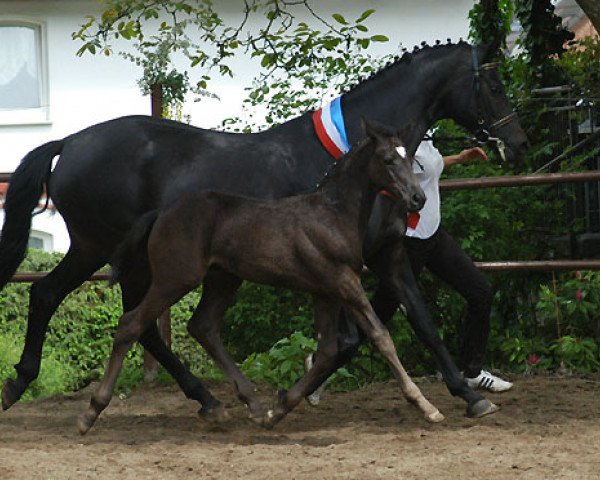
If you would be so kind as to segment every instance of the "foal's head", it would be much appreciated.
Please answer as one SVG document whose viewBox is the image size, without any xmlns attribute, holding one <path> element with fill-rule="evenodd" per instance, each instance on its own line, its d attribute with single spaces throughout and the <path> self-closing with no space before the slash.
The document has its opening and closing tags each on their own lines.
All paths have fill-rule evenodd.
<svg viewBox="0 0 600 480">
<path fill-rule="evenodd" d="M 421 209 L 425 203 L 426 197 L 413 171 L 413 157 L 409 156 L 403 143 L 396 134 L 384 127 L 363 120 L 363 127 L 368 139 L 374 144 L 374 152 L 367 168 L 367 174 L 374 185 L 383 190 L 392 197 L 402 202 L 408 211 L 416 211 Z"/>
</svg>

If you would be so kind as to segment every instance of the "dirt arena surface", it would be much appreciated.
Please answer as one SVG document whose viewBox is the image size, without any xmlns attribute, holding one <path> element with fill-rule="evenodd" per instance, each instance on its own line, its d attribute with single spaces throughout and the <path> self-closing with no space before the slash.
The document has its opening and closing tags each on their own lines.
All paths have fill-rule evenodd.
<svg viewBox="0 0 600 480">
<path fill-rule="evenodd" d="M 228 384 L 210 384 L 212 390 L 228 407 L 231 419 L 217 427 L 204 423 L 196 415 L 197 406 L 172 386 L 144 386 L 125 399 L 115 398 L 88 435 L 82 438 L 76 431 L 75 418 L 88 405 L 89 391 L 70 396 L 17 404 L 9 411 L 0 413 L 0 480 L 121 479 L 312 479 L 550 479 L 600 479 L 600 376 L 581 378 L 515 377 L 516 385 L 511 392 L 487 395 L 502 408 L 494 415 L 476 421 L 465 417 L 463 402 L 450 396 L 441 382 L 423 379 L 418 382 L 425 395 L 447 415 L 445 423 L 432 425 L 425 422 L 417 411 L 405 402 L 393 382 L 375 385 L 351 393 L 326 393 L 319 408 L 302 405 L 272 431 L 264 431 L 246 419 L 245 409 L 232 395 Z M 265 396 L 273 393 L 264 388 Z"/>
</svg>

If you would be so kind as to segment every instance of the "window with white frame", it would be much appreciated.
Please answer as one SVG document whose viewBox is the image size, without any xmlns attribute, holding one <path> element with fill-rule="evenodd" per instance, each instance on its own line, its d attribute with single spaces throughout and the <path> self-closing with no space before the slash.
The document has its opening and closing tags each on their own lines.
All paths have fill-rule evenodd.
<svg viewBox="0 0 600 480">
<path fill-rule="evenodd" d="M 42 24 L 30 22 L 5 20 L 0 18 L 0 124 L 14 124 L 44 122 L 48 121 L 47 94 L 47 86 L 44 41 L 45 32 Z"/>
<path fill-rule="evenodd" d="M 50 252 L 54 251 L 54 239 L 52 234 L 45 232 L 35 230 L 31 230 L 28 242 L 28 248 L 34 248 L 44 250 Z"/>
</svg>

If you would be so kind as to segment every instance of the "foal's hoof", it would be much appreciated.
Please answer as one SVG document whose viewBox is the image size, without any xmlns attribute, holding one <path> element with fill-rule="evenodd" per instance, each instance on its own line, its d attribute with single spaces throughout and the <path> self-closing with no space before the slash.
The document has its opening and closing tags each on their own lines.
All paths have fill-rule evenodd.
<svg viewBox="0 0 600 480">
<path fill-rule="evenodd" d="M 482 399 L 467 407 L 467 416 L 473 418 L 479 418 L 496 412 L 500 409 L 498 406 L 486 399 Z"/>
<path fill-rule="evenodd" d="M 16 385 L 15 381 L 11 379 L 7 379 L 3 386 L 1 399 L 2 401 L 2 409 L 5 410 L 9 409 L 20 397 L 16 392 Z"/>
<path fill-rule="evenodd" d="M 91 428 L 95 422 L 95 420 L 90 419 L 86 414 L 78 416 L 77 425 L 78 431 L 81 435 L 85 435 Z"/>
<path fill-rule="evenodd" d="M 277 423 L 281 420 L 282 416 L 277 414 L 276 414 L 274 410 L 270 409 L 266 413 L 262 419 L 261 423 L 264 428 L 268 430 L 270 430 L 274 428 Z"/>
<path fill-rule="evenodd" d="M 222 423 L 229 419 L 230 417 L 229 413 L 227 412 L 222 404 L 219 404 L 213 407 L 207 407 L 203 406 L 198 412 L 199 417 L 203 420 L 208 422 L 217 424 Z"/>
<path fill-rule="evenodd" d="M 426 415 L 425 416 L 426 420 L 431 423 L 439 423 L 445 420 L 445 418 L 443 414 L 438 410 L 430 414 Z"/>
</svg>

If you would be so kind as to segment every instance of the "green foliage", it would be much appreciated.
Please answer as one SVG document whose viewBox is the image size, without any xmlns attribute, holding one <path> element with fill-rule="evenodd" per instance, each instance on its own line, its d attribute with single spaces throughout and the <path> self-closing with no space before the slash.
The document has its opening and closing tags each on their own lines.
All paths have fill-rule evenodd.
<svg viewBox="0 0 600 480">
<path fill-rule="evenodd" d="M 305 336 L 300 332 L 295 332 L 289 336 L 277 341 L 269 350 L 263 353 L 253 353 L 248 356 L 241 366 L 243 372 L 253 381 L 265 381 L 279 387 L 290 388 L 304 373 L 304 358 L 316 349 L 316 341 Z"/>
<path fill-rule="evenodd" d="M 72 375 L 76 374 L 75 369 L 72 365 L 65 364 L 65 359 L 61 353 L 50 347 L 45 347 L 43 353 L 43 360 L 41 368 L 40 376 L 30 387 L 24 396 L 24 400 L 40 397 L 48 396 L 72 390 L 73 386 L 70 382 Z M 13 365 L 17 363 L 20 356 L 22 339 L 16 334 L 10 331 L 5 331 L 0 334 L 0 380 L 13 376 L 14 372 Z"/>
<path fill-rule="evenodd" d="M 265 352 L 278 340 L 289 336 L 295 332 L 308 336 L 312 336 L 313 328 L 312 302 L 307 294 L 261 285 L 252 284 L 245 282 L 240 289 L 237 295 L 235 304 L 230 307 L 225 316 L 225 327 L 223 331 L 223 341 L 237 360 L 241 361 L 254 352 Z"/>
<path fill-rule="evenodd" d="M 511 31 L 511 21 L 514 7 L 512 0 L 485 0 L 476 3 L 469 12 L 470 28 L 469 38 L 475 43 L 492 43 L 498 39 L 504 45 L 507 34 Z"/>
<path fill-rule="evenodd" d="M 578 41 L 570 43 L 568 50 L 562 56 L 556 60 L 557 66 L 564 70 L 567 77 L 576 87 L 580 94 L 584 97 L 589 97 L 596 98 L 600 97 L 600 55 L 600 37 L 585 37 Z"/>
<path fill-rule="evenodd" d="M 494 343 L 501 353 L 504 363 L 520 371 L 526 371 L 534 368 L 551 369 L 555 370 L 565 368 L 581 372 L 600 371 L 600 324 L 598 320 L 600 316 L 600 272 L 576 272 L 563 274 L 557 277 L 547 278 L 536 284 L 529 285 L 531 291 L 529 302 L 531 309 L 529 313 L 513 320 L 503 332 L 491 332 Z"/>
<path fill-rule="evenodd" d="M 553 283 L 541 285 L 539 299 L 536 308 L 538 315 L 538 319 L 542 324 L 547 325 L 549 330 L 553 327 L 555 334 L 547 353 L 552 355 L 555 364 L 559 364 L 578 371 L 598 371 L 600 367 L 600 350 L 598 346 L 600 337 L 600 272 L 577 272 L 561 276 L 558 280 L 553 278 Z M 551 332 L 546 332 L 547 336 L 552 336 Z"/>
<path fill-rule="evenodd" d="M 300 79 L 311 72 L 311 66 L 321 63 L 336 63 L 339 70 L 343 71 L 345 61 L 342 54 L 351 50 L 367 49 L 373 42 L 386 42 L 388 37 L 379 34 L 371 35 L 365 23 L 374 12 L 373 8 L 366 10 L 354 21 L 350 21 L 338 12 L 327 18 L 321 16 L 308 0 L 249 0 L 240 5 L 241 17 L 237 24 L 229 25 L 225 23 L 211 1 L 194 2 L 175 0 L 156 2 L 142 2 L 130 0 L 106 0 L 99 18 L 89 17 L 71 37 L 84 43 L 76 54 L 104 52 L 106 56 L 111 54 L 114 40 L 136 40 L 135 47 L 140 55 L 122 54 L 143 68 L 144 72 L 140 85 L 147 94 L 151 85 L 159 83 L 165 87 L 165 104 L 180 100 L 191 90 L 202 95 L 208 94 L 206 90 L 214 70 L 225 76 L 233 76 L 234 72 L 230 62 L 237 52 L 243 52 L 256 59 L 265 73 L 257 80 L 260 87 L 255 87 L 251 94 L 256 100 L 266 93 L 262 88 L 265 79 L 278 72 L 286 72 L 281 76 Z M 171 67 L 173 55 L 178 55 L 188 60 L 191 69 L 197 67 L 202 71 L 200 79 L 194 87 L 190 84 L 187 72 L 179 72 Z M 314 21 L 310 24 L 296 19 L 303 13 Z"/>
<path fill-rule="evenodd" d="M 600 350 L 596 339 L 592 338 L 580 338 L 567 335 L 560 338 L 550 346 L 550 350 L 561 362 L 562 366 L 584 372 L 597 371 L 600 369 Z"/>
<path fill-rule="evenodd" d="M 529 96 L 531 89 L 542 86 L 562 85 L 565 81 L 564 69 L 555 63 L 565 52 L 565 45 L 574 35 L 562 25 L 562 19 L 553 12 L 555 8 L 551 0 L 481 0 L 469 11 L 470 25 L 470 38 L 475 41 L 489 42 L 497 38 L 505 45 L 507 35 L 511 29 L 511 22 L 518 21 L 522 28 L 522 33 L 516 43 L 522 50 L 515 58 L 501 58 L 503 75 L 509 79 L 509 91 L 516 100 L 524 101 Z"/>
<path fill-rule="evenodd" d="M 518 0 L 515 6 L 515 15 L 519 20 L 525 34 L 519 41 L 525 50 L 531 68 L 539 67 L 543 73 L 548 74 L 547 68 L 551 67 L 551 57 L 555 55 L 560 56 L 564 51 L 564 44 L 575 36 L 562 25 L 562 19 L 554 14 L 554 6 L 551 0 Z"/>
<path fill-rule="evenodd" d="M 304 361 L 307 356 L 316 350 L 316 341 L 298 331 L 276 342 L 267 352 L 259 353 L 251 353 L 241 365 L 242 371 L 253 381 L 267 382 L 276 387 L 289 389 L 304 373 Z M 334 388 L 342 386 L 345 388 L 356 383 L 357 377 L 349 372 L 348 368 L 341 368 L 328 380 Z"/>
<path fill-rule="evenodd" d="M 340 94 L 344 89 L 379 70 L 392 59 L 391 55 L 376 58 L 363 52 L 373 42 L 386 42 L 388 37 L 377 35 L 350 42 L 339 36 L 349 34 L 354 38 L 357 31 L 367 31 L 367 27 L 362 23 L 366 17 L 364 13 L 352 24 L 346 22 L 339 32 L 323 34 L 311 32 L 304 23 L 291 35 L 285 35 L 273 40 L 278 52 L 278 57 L 285 65 L 284 69 L 270 69 L 256 78 L 251 86 L 246 88 L 247 96 L 243 102 L 245 112 L 243 116 L 223 120 L 223 127 L 231 131 L 240 132 L 254 132 L 283 122 L 319 106 L 324 101 Z"/>
</svg>

